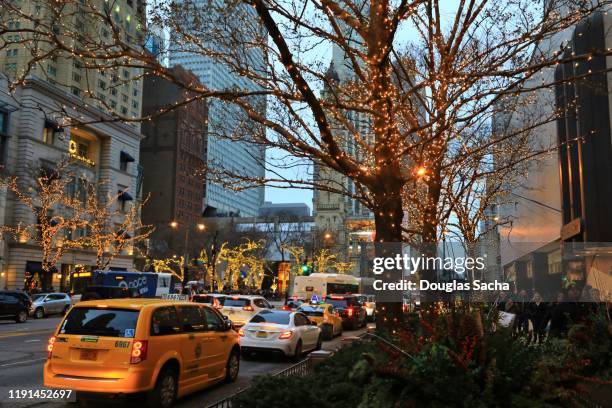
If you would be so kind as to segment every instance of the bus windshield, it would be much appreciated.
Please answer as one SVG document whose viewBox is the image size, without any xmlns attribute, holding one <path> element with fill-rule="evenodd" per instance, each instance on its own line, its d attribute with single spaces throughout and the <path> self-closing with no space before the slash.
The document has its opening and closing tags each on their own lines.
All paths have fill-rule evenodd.
<svg viewBox="0 0 612 408">
<path fill-rule="evenodd" d="M 358 284 L 340 283 L 327 283 L 327 294 L 340 294 L 357 293 L 359 288 Z"/>
</svg>

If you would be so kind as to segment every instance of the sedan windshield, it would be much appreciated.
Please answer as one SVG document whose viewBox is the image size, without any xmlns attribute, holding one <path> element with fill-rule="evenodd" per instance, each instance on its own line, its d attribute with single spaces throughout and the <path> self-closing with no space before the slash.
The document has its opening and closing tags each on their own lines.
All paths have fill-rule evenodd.
<svg viewBox="0 0 612 408">
<path fill-rule="evenodd" d="M 223 306 L 232 307 L 244 307 L 250 305 L 250 301 L 249 299 L 241 298 L 235 298 L 237 299 L 231 298 L 226 298 L 223 304 Z"/>
<path fill-rule="evenodd" d="M 274 324 L 285 325 L 289 324 L 290 318 L 290 313 L 281 311 L 269 311 L 261 311 L 250 320 L 250 323 L 267 323 Z"/>
<path fill-rule="evenodd" d="M 46 295 L 37 294 L 39 295 L 35 295 L 32 297 L 32 301 L 42 300 Z"/>
</svg>

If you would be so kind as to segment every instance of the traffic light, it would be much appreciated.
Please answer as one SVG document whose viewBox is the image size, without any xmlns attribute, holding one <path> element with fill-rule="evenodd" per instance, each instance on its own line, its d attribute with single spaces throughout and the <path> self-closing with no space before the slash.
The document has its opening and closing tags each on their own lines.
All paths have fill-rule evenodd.
<svg viewBox="0 0 612 408">
<path fill-rule="evenodd" d="M 301 267 L 302 275 L 305 276 L 309 276 L 312 272 L 312 267 L 311 263 L 306 260 L 304 262 Z"/>
</svg>

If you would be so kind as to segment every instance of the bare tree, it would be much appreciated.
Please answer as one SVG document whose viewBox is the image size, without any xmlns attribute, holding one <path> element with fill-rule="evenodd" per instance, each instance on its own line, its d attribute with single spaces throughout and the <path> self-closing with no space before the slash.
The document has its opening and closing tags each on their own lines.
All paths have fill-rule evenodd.
<svg viewBox="0 0 612 408">
<path fill-rule="evenodd" d="M 39 16 L 9 0 L 0 0 L 5 17 L 0 28 L 1 37 L 12 36 L 0 48 L 20 45 L 31 55 L 29 63 L 16 73 L 15 83 L 21 82 L 42 61 L 53 58 L 78 58 L 87 70 L 115 70 L 121 67 L 143 68 L 178 84 L 192 96 L 159 112 L 175 109 L 194 99 L 207 98 L 221 108 L 217 124 L 232 123 L 232 127 L 210 127 L 213 137 L 279 150 L 285 153 L 264 163 L 272 177 L 262 177 L 219 163 L 208 163 L 207 176 L 229 188 L 240 189 L 264 185 L 329 191 L 356 199 L 374 213 L 377 242 L 401 242 L 407 233 L 425 243 L 436 243 L 447 204 L 458 200 L 448 196 L 448 170 L 513 137 L 508 135 L 479 138 L 464 144 L 463 136 L 489 118 L 495 103 L 507 95 L 534 89 L 524 84 L 561 60 L 587 64 L 593 56 L 607 53 L 599 49 L 585 55 L 561 56 L 561 50 L 541 49 L 552 45 L 549 39 L 577 23 L 580 19 L 607 6 L 607 1 L 560 0 L 535 3 L 531 0 L 461 0 L 450 6 L 442 0 L 299 0 L 228 0 L 221 5 L 191 0 L 149 3 L 149 25 L 172 33 L 171 53 L 187 52 L 208 58 L 244 80 L 229 89 L 214 89 L 181 80 L 139 44 L 123 34 L 123 25 L 114 18 L 113 7 L 105 7 L 97 0 L 40 1 L 48 12 Z M 381 322 L 393 323 L 401 319 L 401 304 L 379 302 Z M 330 177 L 287 176 L 287 170 L 308 166 L 313 162 L 325 169 Z M 328 64 L 317 58 L 331 46 L 334 50 L 340 75 L 328 75 Z M 91 31 L 74 27 L 75 15 L 85 12 Z M 115 113 L 112 120 L 131 121 L 151 119 L 129 117 Z M 107 26 L 110 36 L 99 36 L 98 27 Z M 336 178 L 333 173 L 351 181 L 351 187 Z M 6 23 L 17 19 L 24 23 L 19 27 Z M 145 21 L 140 21 L 141 35 L 146 33 Z M 96 99 L 95 90 L 91 89 L 87 98 Z M 324 97 L 317 91 L 324 87 L 327 91 Z M 549 82 L 536 87 L 550 87 Z"/>
</svg>

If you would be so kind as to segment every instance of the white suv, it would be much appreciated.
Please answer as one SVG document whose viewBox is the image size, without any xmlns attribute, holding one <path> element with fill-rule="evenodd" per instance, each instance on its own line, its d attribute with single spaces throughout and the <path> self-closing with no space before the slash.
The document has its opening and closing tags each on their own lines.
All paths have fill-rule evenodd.
<svg viewBox="0 0 612 408">
<path fill-rule="evenodd" d="M 235 326 L 241 326 L 247 323 L 254 315 L 263 310 L 270 310 L 275 308 L 263 297 L 251 295 L 227 295 L 223 302 L 221 313 L 227 316 Z"/>
</svg>

